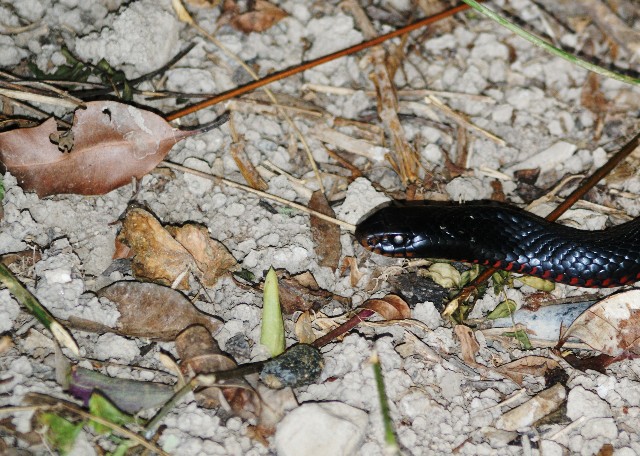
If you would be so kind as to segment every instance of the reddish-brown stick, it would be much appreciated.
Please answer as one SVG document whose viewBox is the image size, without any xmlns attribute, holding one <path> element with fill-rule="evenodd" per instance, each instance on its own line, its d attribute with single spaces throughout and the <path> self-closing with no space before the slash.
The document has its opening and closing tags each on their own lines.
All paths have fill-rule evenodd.
<svg viewBox="0 0 640 456">
<path fill-rule="evenodd" d="M 167 115 L 165 117 L 168 122 L 185 116 L 216 104 L 244 94 L 271 83 L 294 75 L 344 56 L 350 55 L 365 49 L 375 46 L 393 38 L 400 36 L 420 28 L 442 20 L 469 8 L 465 3 L 432 16 L 427 17 L 394 31 L 364 42 L 316 59 L 308 61 L 294 67 L 279 71 L 263 78 L 223 93 Z"/>
</svg>

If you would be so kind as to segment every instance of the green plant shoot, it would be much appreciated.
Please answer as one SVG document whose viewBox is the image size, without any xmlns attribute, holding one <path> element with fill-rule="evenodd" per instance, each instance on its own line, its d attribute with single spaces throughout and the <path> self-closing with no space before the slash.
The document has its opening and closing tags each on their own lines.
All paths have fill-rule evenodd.
<svg viewBox="0 0 640 456">
<path fill-rule="evenodd" d="M 279 298 L 278 281 L 276 273 L 274 269 L 270 268 L 265 279 L 263 299 L 263 308 L 261 334 L 261 343 L 267 347 L 272 356 L 277 356 L 284 352 L 285 348 L 285 340 L 284 325 Z"/>
</svg>

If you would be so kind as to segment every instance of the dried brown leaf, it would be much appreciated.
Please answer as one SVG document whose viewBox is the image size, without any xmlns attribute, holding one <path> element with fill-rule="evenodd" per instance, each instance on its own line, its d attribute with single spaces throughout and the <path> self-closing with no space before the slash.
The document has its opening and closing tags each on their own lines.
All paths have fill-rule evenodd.
<svg viewBox="0 0 640 456">
<path fill-rule="evenodd" d="M 586 310 L 576 319 L 562 336 L 562 343 L 570 337 L 575 337 L 604 354 L 615 357 L 628 353 L 640 354 L 640 290 L 633 289 L 625 292 L 614 294 L 600 301 Z"/>
<path fill-rule="evenodd" d="M 407 303 L 400 296 L 390 294 L 381 299 L 370 299 L 364 302 L 361 308 L 369 309 L 375 312 L 386 320 L 399 320 L 411 318 L 411 312 Z"/>
<path fill-rule="evenodd" d="M 354 287 L 356 286 L 364 274 L 360 271 L 357 263 L 357 259 L 354 257 L 346 257 L 343 262 L 341 270 L 342 275 L 349 268 L 349 274 L 351 286 Z"/>
<path fill-rule="evenodd" d="M 221 324 L 216 318 L 200 312 L 182 293 L 167 287 L 152 283 L 143 283 L 132 281 L 115 283 L 98 291 L 97 296 L 106 298 L 115 303 L 120 315 L 114 328 L 107 327 L 98 322 L 93 322 L 73 318 L 69 321 L 73 326 L 95 331 L 98 330 L 114 332 L 123 335 L 135 337 L 142 337 L 159 340 L 172 340 L 185 328 L 195 324 L 201 325 L 211 332 L 217 331 Z"/>
<path fill-rule="evenodd" d="M 179 227 L 164 227 L 148 212 L 139 208 L 134 208 L 128 212 L 123 221 L 123 227 L 116 239 L 117 250 L 128 256 L 132 256 L 132 271 L 136 277 L 168 285 L 179 279 L 178 288 L 189 289 L 189 273 L 194 274 L 206 287 L 212 287 L 222 275 L 237 267 L 236 260 L 221 243 L 211 238 L 206 227 L 200 225 L 190 224 Z M 131 251 L 127 252 L 123 245 L 129 247 Z"/>
<path fill-rule="evenodd" d="M 344 303 L 346 302 L 345 298 L 341 297 L 321 288 L 320 287 L 311 273 L 307 271 L 296 275 L 291 276 L 287 271 L 281 270 L 277 270 L 280 302 L 284 314 L 289 315 L 297 311 L 318 310 L 322 307 L 328 304 L 334 299 Z"/>
<path fill-rule="evenodd" d="M 265 0 L 256 0 L 254 7 L 252 11 L 248 11 L 232 18 L 230 22 L 232 26 L 245 33 L 265 31 L 284 18 L 288 16 L 288 13 L 269 2 Z"/>
<path fill-rule="evenodd" d="M 141 208 L 134 208 L 128 212 L 123 222 L 123 227 L 117 237 L 117 241 L 129 246 L 133 252 L 132 265 L 132 270 L 135 277 L 149 280 L 166 285 L 171 285 L 179 276 L 184 275 L 178 286 L 181 289 L 188 289 L 189 285 L 188 276 L 184 271 L 194 271 L 198 268 L 191 254 L 177 241 L 171 235 L 151 214 Z"/>
<path fill-rule="evenodd" d="M 310 218 L 311 231 L 314 243 L 315 251 L 318 257 L 318 261 L 319 265 L 331 268 L 334 272 L 337 269 L 342 252 L 340 238 L 340 226 L 312 215 Z M 329 204 L 324 194 L 320 191 L 315 191 L 312 196 L 308 204 L 308 208 L 329 216 L 335 217 L 335 213 Z"/>
<path fill-rule="evenodd" d="M 167 154 L 173 145 L 180 140 L 198 132 L 180 130 L 173 127 L 157 114 L 125 104 L 111 101 L 97 101 L 86 104 L 86 109 L 76 111 L 72 129 L 73 143 L 70 153 L 61 152 L 56 144 L 52 143 L 50 136 L 59 134 L 55 118 L 51 118 L 37 127 L 17 129 L 0 133 L 0 160 L 2 167 L 15 176 L 23 189 L 35 191 L 40 197 L 54 194 L 69 193 L 88 195 L 103 194 L 131 182 L 132 178 L 140 179 L 157 165 Z"/>
<path fill-rule="evenodd" d="M 496 368 L 497 371 L 503 375 L 511 379 L 518 384 L 522 384 L 524 375 L 529 375 L 533 376 L 544 377 L 547 372 L 558 367 L 559 366 L 558 362 L 552 359 L 541 356 L 527 356 L 505 364 L 504 364 Z"/>
<path fill-rule="evenodd" d="M 473 332 L 468 326 L 462 325 L 457 325 L 454 327 L 454 331 L 461 344 L 461 355 L 466 364 L 470 366 L 474 366 L 477 365 L 475 358 L 480 349 L 480 345 L 477 341 Z"/>
<path fill-rule="evenodd" d="M 198 275 L 205 286 L 209 287 L 213 287 L 221 276 L 237 267 L 237 262 L 224 245 L 218 241 L 211 238 L 206 227 L 200 225 L 188 224 L 181 227 L 167 227 L 168 230 L 174 237 L 193 257 L 199 270 Z"/>
<path fill-rule="evenodd" d="M 581 94 L 581 105 L 596 114 L 606 113 L 609 109 L 609 104 L 604 94 L 600 88 L 600 80 L 598 74 L 589 72 L 587 78 L 583 86 Z"/>
<path fill-rule="evenodd" d="M 300 343 L 306 344 L 310 344 L 315 341 L 316 337 L 312 328 L 312 321 L 310 312 L 307 311 L 300 314 L 299 318 L 295 322 L 294 330 L 297 338 Z"/>
</svg>

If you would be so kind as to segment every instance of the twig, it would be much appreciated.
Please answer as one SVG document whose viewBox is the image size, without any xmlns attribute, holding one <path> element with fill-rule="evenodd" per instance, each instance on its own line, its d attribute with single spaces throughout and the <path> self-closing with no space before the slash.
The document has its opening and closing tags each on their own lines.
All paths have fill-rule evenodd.
<svg viewBox="0 0 640 456">
<path fill-rule="evenodd" d="M 0 95 L 4 95 L 8 98 L 40 103 L 74 109 L 78 107 L 78 104 L 69 100 L 63 98 L 55 97 L 39 94 L 23 91 L 8 89 L 4 88 L 0 88 Z"/>
<path fill-rule="evenodd" d="M 261 79 L 223 93 L 170 114 L 165 118 L 170 121 L 182 117 L 200 110 L 254 90 L 274 82 L 305 71 L 309 69 L 368 48 L 442 20 L 468 9 L 468 5 L 460 5 L 443 12 L 420 20 L 414 23 L 394 31 L 364 42 L 333 53 L 272 74 Z"/>
</svg>

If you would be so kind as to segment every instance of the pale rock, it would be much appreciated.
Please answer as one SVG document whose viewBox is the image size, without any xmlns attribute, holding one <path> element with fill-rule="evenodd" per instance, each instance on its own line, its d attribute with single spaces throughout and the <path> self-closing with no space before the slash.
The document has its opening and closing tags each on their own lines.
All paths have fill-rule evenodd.
<svg viewBox="0 0 640 456">
<path fill-rule="evenodd" d="M 346 222 L 355 224 L 368 212 L 386 202 L 391 200 L 382 193 L 376 191 L 368 180 L 364 178 L 358 178 L 349 185 L 347 190 L 345 199 L 343 203 L 336 211 L 337 218 Z"/>
<path fill-rule="evenodd" d="M 97 342 L 94 349 L 94 356 L 100 360 L 116 360 L 119 362 L 130 364 L 139 354 L 139 350 L 135 341 L 113 334 L 104 334 L 98 338 Z"/>
<path fill-rule="evenodd" d="M 278 425 L 275 437 L 275 444 L 278 456 L 308 456 L 347 455 L 356 454 L 362 441 L 368 421 L 367 413 L 361 410 L 339 402 L 327 402 L 325 403 L 305 403 L 289 413 Z"/>
<path fill-rule="evenodd" d="M 585 439 L 595 439 L 601 437 L 607 440 L 615 440 L 618 436 L 618 430 L 615 421 L 611 418 L 594 418 L 585 422 L 580 428 L 580 432 Z"/>
<path fill-rule="evenodd" d="M 552 440 L 542 440 L 540 443 L 540 451 L 542 455 L 549 456 L 563 456 L 565 453 L 565 448 L 556 442 Z"/>
<path fill-rule="evenodd" d="M 563 141 L 559 141 L 548 148 L 506 169 L 505 172 L 512 172 L 523 169 L 531 169 L 540 168 L 541 173 L 544 173 L 554 169 L 558 166 L 563 164 L 573 155 L 577 148 L 576 145 Z"/>
<path fill-rule="evenodd" d="M 570 419 L 575 420 L 583 416 L 588 418 L 597 417 L 611 417 L 612 413 L 609 405 L 596 394 L 587 390 L 581 386 L 576 386 L 568 393 L 567 408 L 567 415 Z"/>
<path fill-rule="evenodd" d="M 145 73 L 159 68 L 169 60 L 177 50 L 178 44 L 179 32 L 182 26 L 175 16 L 169 12 L 170 5 L 165 1 L 166 10 L 158 7 L 155 0 L 142 0 L 137 2 L 133 2 L 111 14 L 113 18 L 109 26 L 102 29 L 100 33 L 93 33 L 75 40 L 75 51 L 81 59 L 97 61 L 104 57 L 113 67 L 118 67 L 123 64 L 131 64 L 136 74 Z"/>
</svg>

